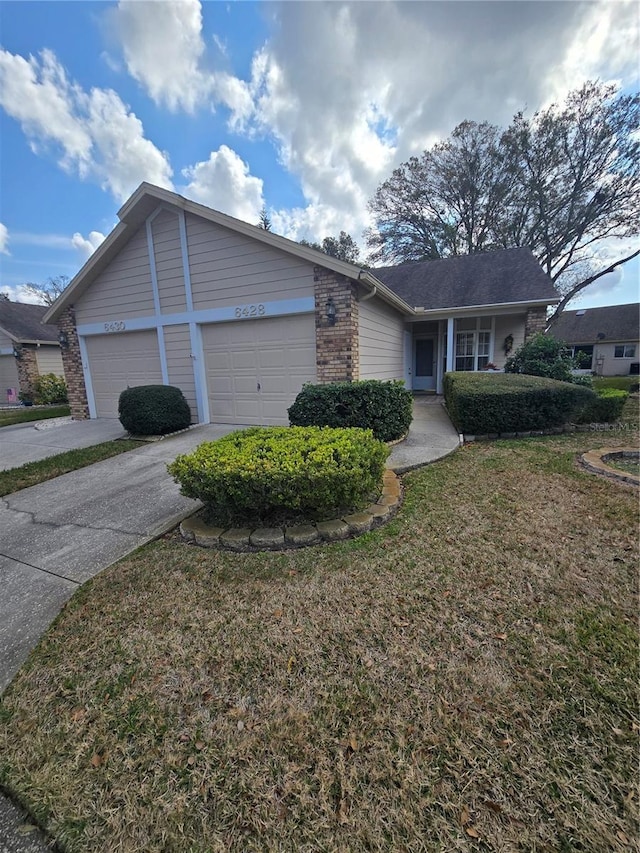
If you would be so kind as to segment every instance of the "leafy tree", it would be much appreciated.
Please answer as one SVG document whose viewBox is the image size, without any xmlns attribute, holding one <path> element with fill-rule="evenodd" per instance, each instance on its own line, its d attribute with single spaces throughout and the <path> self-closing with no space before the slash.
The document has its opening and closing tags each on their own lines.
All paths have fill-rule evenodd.
<svg viewBox="0 0 640 853">
<path fill-rule="evenodd" d="M 334 237 L 328 236 L 323 239 L 322 244 L 305 240 L 300 241 L 301 244 L 309 247 L 343 261 L 354 264 L 358 264 L 360 251 L 356 243 L 350 235 L 344 231 L 340 231 L 339 237 Z"/>
<path fill-rule="evenodd" d="M 270 217 L 267 211 L 266 206 L 263 206 L 260 213 L 259 221 L 256 226 L 267 231 L 272 231 L 272 225 Z"/>
<path fill-rule="evenodd" d="M 624 252 L 611 264 L 597 256 L 603 240 L 636 238 L 640 232 L 640 141 L 637 130 L 640 113 L 640 94 L 620 95 L 612 85 L 589 81 L 569 95 L 564 105 L 553 105 L 529 118 L 519 112 L 505 131 L 487 123 L 462 122 L 447 140 L 401 165 L 377 190 L 369 205 L 377 226 L 366 235 L 374 262 L 391 263 L 422 260 L 524 245 L 532 250 L 562 296 L 557 314 L 578 291 L 639 254 L 640 250 Z"/>
<path fill-rule="evenodd" d="M 25 283 L 23 286 L 26 291 L 39 298 L 42 304 L 51 305 L 62 293 L 68 285 L 70 280 L 68 276 L 64 275 L 53 277 L 49 277 L 46 281 L 39 285 L 31 282 Z"/>
<path fill-rule="evenodd" d="M 558 380 L 572 382 L 573 378 L 571 371 L 575 368 L 576 363 L 565 343 L 557 340 L 551 336 L 538 333 L 517 349 L 513 356 L 506 361 L 504 369 L 506 373 L 515 373 L 541 376 Z"/>
</svg>

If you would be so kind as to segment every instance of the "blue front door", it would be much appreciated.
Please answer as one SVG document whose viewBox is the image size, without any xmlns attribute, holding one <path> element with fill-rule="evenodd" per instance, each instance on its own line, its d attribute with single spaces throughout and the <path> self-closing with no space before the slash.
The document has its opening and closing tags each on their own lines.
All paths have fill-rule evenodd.
<svg viewBox="0 0 640 853">
<path fill-rule="evenodd" d="M 435 360 L 434 356 L 435 342 L 434 338 L 417 338 L 414 342 L 414 365 L 413 390 L 435 390 Z"/>
</svg>

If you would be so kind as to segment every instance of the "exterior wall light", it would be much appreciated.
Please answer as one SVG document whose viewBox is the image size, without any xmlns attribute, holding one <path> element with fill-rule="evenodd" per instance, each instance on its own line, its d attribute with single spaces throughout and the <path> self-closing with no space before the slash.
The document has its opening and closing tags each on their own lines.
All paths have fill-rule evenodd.
<svg viewBox="0 0 640 853">
<path fill-rule="evenodd" d="M 16 344 L 13 347 L 13 354 L 16 359 L 19 360 L 22 358 L 22 348 L 20 345 Z"/>
<path fill-rule="evenodd" d="M 67 349 L 69 346 L 69 341 L 67 333 L 65 331 L 61 330 L 58 335 L 58 341 L 62 349 Z"/>
<path fill-rule="evenodd" d="M 330 296 L 326 304 L 326 317 L 329 325 L 335 325 L 336 321 L 336 307 L 334 301 Z"/>
</svg>

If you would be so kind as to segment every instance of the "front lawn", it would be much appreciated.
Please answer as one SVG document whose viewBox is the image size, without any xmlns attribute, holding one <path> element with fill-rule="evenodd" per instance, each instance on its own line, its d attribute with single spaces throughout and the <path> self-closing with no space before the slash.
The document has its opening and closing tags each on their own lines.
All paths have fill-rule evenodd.
<svg viewBox="0 0 640 853">
<path fill-rule="evenodd" d="M 174 533 L 136 552 L 83 587 L 68 604 L 3 697 L 0 707 L 0 781 L 32 810 L 65 851 L 243 851 L 604 851 L 631 850 L 638 835 L 638 733 L 637 490 L 585 472 L 576 463 L 577 454 L 605 443 L 601 434 L 588 432 L 547 438 L 476 444 L 405 478 L 405 503 L 392 523 L 353 541 L 283 553 L 233 554 L 184 545 Z M 620 429 L 605 436 L 608 447 L 638 443 L 638 433 Z"/>
</svg>

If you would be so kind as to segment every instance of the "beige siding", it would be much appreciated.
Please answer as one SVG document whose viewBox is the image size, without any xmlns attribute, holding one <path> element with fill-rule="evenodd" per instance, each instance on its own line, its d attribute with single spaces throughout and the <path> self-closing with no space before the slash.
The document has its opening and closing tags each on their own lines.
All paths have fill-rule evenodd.
<svg viewBox="0 0 640 853">
<path fill-rule="evenodd" d="M 14 342 L 11 337 L 0 330 L 0 347 L 12 347 Z"/>
<path fill-rule="evenodd" d="M 91 336 L 86 338 L 86 344 L 97 417 L 117 418 L 120 393 L 127 388 L 150 384 L 162 384 L 162 374 L 156 329 L 119 334 Z"/>
<path fill-rule="evenodd" d="M 165 326 L 164 331 L 165 350 L 166 354 L 169 384 L 181 389 L 191 408 L 192 422 L 197 422 L 197 406 L 194 373 L 194 362 L 191 356 L 190 334 L 188 325 Z"/>
<path fill-rule="evenodd" d="M 153 315 L 154 305 L 145 225 L 143 225 L 103 272 L 97 277 L 76 304 L 76 320 L 78 324 L 109 321 Z"/>
<path fill-rule="evenodd" d="M 510 315 L 502 316 L 498 315 L 495 319 L 495 332 L 494 355 L 493 362 L 497 368 L 503 368 L 507 358 L 504 349 L 504 342 L 506 337 L 510 335 L 513 336 L 513 347 L 509 355 L 513 355 L 517 349 L 521 346 L 524 341 L 525 323 L 526 315 Z"/>
<path fill-rule="evenodd" d="M 36 357 L 39 374 L 42 375 L 52 373 L 58 376 L 64 376 L 64 371 L 60 349 L 56 346 L 42 346 L 36 349 Z"/>
<path fill-rule="evenodd" d="M 0 404 L 6 403 L 8 399 L 7 394 L 8 389 L 14 389 L 18 393 L 19 387 L 18 373 L 15 356 L 11 355 L 0 355 Z"/>
<path fill-rule="evenodd" d="M 626 342 L 627 347 L 635 345 L 635 353 L 633 357 L 625 358 L 615 358 L 615 343 L 597 344 L 594 347 L 593 369 L 600 375 L 607 376 L 620 376 L 629 375 L 631 363 L 640 362 L 640 343 L 636 342 Z M 603 359 L 601 368 L 598 363 L 599 357 Z"/>
<path fill-rule="evenodd" d="M 401 315 L 375 298 L 359 304 L 359 375 L 360 379 L 402 380 L 404 376 L 404 335 L 405 323 Z"/>
<path fill-rule="evenodd" d="M 291 298 L 313 297 L 313 266 L 309 263 L 298 259 L 244 236 L 188 214 L 186 219 L 190 270 L 194 306 L 196 310 L 233 305 L 238 305 Z"/>
<path fill-rule="evenodd" d="M 179 227 L 179 218 L 177 214 L 167 211 L 163 211 L 153 220 L 152 231 L 156 272 L 161 313 L 168 314 L 186 311 L 187 307 L 186 302 L 183 263 Z"/>
</svg>

